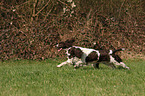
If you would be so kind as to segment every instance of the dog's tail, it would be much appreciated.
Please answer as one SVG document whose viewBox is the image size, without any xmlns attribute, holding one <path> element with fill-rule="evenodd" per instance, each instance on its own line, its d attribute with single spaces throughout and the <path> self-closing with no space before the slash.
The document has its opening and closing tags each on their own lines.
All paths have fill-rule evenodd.
<svg viewBox="0 0 145 96">
<path fill-rule="evenodd" d="M 122 48 L 112 51 L 111 49 L 109 54 L 114 54 L 119 51 L 124 51 L 125 49 L 126 48 Z"/>
</svg>

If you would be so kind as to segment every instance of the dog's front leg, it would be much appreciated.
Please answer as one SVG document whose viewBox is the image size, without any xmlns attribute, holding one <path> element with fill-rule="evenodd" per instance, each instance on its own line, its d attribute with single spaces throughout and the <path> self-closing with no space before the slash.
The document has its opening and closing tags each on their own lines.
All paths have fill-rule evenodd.
<svg viewBox="0 0 145 96">
<path fill-rule="evenodd" d="M 62 64 L 57 65 L 57 67 L 60 67 L 70 63 L 72 63 L 72 59 L 73 58 L 67 60 L 67 61 L 60 63 Z"/>
<path fill-rule="evenodd" d="M 56 66 L 59 67 L 60 67 L 67 64 L 67 61 L 63 62 L 60 64 Z"/>
</svg>

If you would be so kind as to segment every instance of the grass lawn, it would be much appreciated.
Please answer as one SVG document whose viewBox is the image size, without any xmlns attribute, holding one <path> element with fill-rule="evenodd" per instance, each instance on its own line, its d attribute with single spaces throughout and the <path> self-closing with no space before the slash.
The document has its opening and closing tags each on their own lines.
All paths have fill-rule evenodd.
<svg viewBox="0 0 145 96">
<path fill-rule="evenodd" d="M 91 66 L 84 67 L 76 70 L 74 70 L 72 66 L 66 66 L 59 68 L 55 66 L 65 60 L 57 59 L 48 59 L 50 60 L 41 61 L 41 62 L 37 61 L 25 60 L 12 61 L 12 60 L 4 62 L 0 62 L 0 96 L 143 96 L 145 95 L 144 90 L 145 92 L 145 61 L 141 60 L 124 60 L 124 61 L 128 67 L 129 66 L 132 70 L 127 70 L 120 67 L 116 67 L 118 68 L 113 70 L 110 68 L 102 64 L 100 65 L 100 69 L 95 69 Z"/>
</svg>

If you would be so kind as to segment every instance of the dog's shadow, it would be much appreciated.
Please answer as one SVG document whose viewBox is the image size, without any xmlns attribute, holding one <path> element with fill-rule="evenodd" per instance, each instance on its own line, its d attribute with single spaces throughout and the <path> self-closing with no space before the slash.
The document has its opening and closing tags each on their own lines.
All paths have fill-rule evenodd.
<svg viewBox="0 0 145 96">
<path fill-rule="evenodd" d="M 119 66 L 115 69 L 122 70 L 127 70 L 127 69 L 121 66 Z"/>
<path fill-rule="evenodd" d="M 114 70 L 126 70 L 128 69 L 121 67 L 123 66 L 119 66 L 113 69 L 108 67 L 101 67 L 97 68 L 89 67 L 85 67 L 77 68 L 76 70 L 82 69 L 83 70 L 103 70 L 107 69 Z"/>
</svg>

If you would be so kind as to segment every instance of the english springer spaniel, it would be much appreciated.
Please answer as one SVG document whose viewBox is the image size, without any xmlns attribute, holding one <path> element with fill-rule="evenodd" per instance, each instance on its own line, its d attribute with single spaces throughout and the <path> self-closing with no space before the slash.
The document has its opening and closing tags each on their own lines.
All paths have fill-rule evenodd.
<svg viewBox="0 0 145 96">
<path fill-rule="evenodd" d="M 57 51 L 59 51 L 63 49 L 67 51 L 66 52 L 68 60 L 64 62 L 60 63 L 62 64 L 57 65 L 57 67 L 60 67 L 66 64 L 73 64 L 75 69 L 76 68 L 77 68 L 81 66 L 86 65 L 89 63 L 93 62 L 94 64 L 92 65 L 96 68 L 99 68 L 99 63 L 103 62 L 102 63 L 104 64 L 110 66 L 108 67 L 116 68 L 115 65 L 119 65 L 125 68 L 129 69 L 129 67 L 128 67 L 123 63 L 121 58 L 117 55 L 115 54 L 116 52 L 124 50 L 124 48 L 119 49 L 112 51 L 114 50 L 98 50 L 87 48 L 80 47 L 76 46 L 72 46 L 74 41 L 75 41 L 73 38 L 72 40 L 68 40 L 64 42 L 61 42 L 55 46 L 60 49 Z"/>
</svg>

